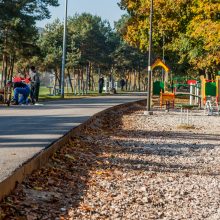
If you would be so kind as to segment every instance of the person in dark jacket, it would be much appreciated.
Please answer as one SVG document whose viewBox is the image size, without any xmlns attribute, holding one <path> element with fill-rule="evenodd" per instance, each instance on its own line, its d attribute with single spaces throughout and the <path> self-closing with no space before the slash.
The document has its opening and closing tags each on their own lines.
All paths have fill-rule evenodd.
<svg viewBox="0 0 220 220">
<path fill-rule="evenodd" d="M 121 79 L 120 81 L 121 91 L 125 90 L 124 89 L 124 87 L 126 83 L 124 79 Z"/>
<path fill-rule="evenodd" d="M 104 84 L 104 79 L 105 78 L 101 77 L 98 82 L 99 86 L 99 93 L 101 94 L 103 90 Z"/>
<path fill-rule="evenodd" d="M 36 70 L 35 66 L 31 66 L 30 70 L 31 70 L 30 74 L 31 84 L 31 100 L 34 105 L 37 101 L 38 103 L 39 98 L 40 82 L 40 78 L 39 74 Z"/>
</svg>

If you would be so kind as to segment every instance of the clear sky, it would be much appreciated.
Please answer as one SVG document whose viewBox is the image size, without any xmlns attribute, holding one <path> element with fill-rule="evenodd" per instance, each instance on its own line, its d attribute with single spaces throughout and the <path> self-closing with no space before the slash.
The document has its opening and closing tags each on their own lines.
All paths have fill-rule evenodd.
<svg viewBox="0 0 220 220">
<path fill-rule="evenodd" d="M 120 0 L 68 0 L 68 16 L 72 16 L 76 13 L 80 14 L 84 12 L 86 12 L 99 16 L 104 20 L 105 19 L 109 21 L 112 27 L 113 27 L 114 21 L 116 21 L 120 18 L 122 14 L 125 14 L 125 12 L 121 10 L 117 4 Z M 58 7 L 51 7 L 50 9 L 52 17 L 49 20 L 47 19 L 36 23 L 38 27 L 43 27 L 48 23 L 50 23 L 57 18 L 58 18 L 63 21 L 64 17 L 65 0 L 59 0 L 60 6 Z"/>
</svg>

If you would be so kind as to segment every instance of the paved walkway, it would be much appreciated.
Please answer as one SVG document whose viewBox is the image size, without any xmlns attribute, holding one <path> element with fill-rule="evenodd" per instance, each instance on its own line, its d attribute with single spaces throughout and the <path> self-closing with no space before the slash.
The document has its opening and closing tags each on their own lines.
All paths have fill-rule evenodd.
<svg viewBox="0 0 220 220">
<path fill-rule="evenodd" d="M 6 178 L 18 167 L 41 150 L 49 145 L 68 132 L 71 128 L 75 127 L 84 122 L 94 114 L 103 110 L 119 104 L 140 100 L 146 98 L 146 94 L 142 93 L 134 93 L 127 95 L 104 96 L 102 97 L 88 98 L 69 100 L 52 101 L 43 103 L 41 106 L 12 106 L 9 108 L 2 106 L 0 108 L 0 182 Z"/>
</svg>

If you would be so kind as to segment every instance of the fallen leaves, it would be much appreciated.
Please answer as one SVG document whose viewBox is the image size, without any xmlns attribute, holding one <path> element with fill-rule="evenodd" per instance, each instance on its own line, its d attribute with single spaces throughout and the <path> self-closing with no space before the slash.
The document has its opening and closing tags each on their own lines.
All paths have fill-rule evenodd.
<svg viewBox="0 0 220 220">
<path fill-rule="evenodd" d="M 110 111 L 100 117 L 79 134 L 73 134 L 68 144 L 56 152 L 45 167 L 36 171 L 21 184 L 17 188 L 13 193 L 0 204 L 0 220 L 5 219 L 80 219 L 171 219 L 193 219 L 196 215 L 196 219 L 203 219 L 217 210 L 220 205 L 219 176 L 216 174 L 220 165 L 218 159 L 220 152 L 216 147 L 219 143 L 218 137 L 212 134 L 213 125 L 208 127 L 208 130 L 201 126 L 201 118 L 197 117 L 195 127 L 199 124 L 200 130 L 193 129 L 193 133 L 186 130 L 176 130 L 175 124 L 179 117 L 177 113 L 170 114 L 156 113 L 150 118 L 143 116 L 139 108 L 138 111 L 129 113 Z M 204 122 L 209 125 L 209 120 Z M 215 123 L 220 123 L 218 118 Z M 105 118 L 111 118 L 110 122 Z"/>
<path fill-rule="evenodd" d="M 67 154 L 64 156 L 67 157 L 67 158 L 72 160 L 75 161 L 76 159 L 74 156 Z"/>
<path fill-rule="evenodd" d="M 93 210 L 89 205 L 83 204 L 78 207 L 83 211 L 89 212 Z"/>
</svg>

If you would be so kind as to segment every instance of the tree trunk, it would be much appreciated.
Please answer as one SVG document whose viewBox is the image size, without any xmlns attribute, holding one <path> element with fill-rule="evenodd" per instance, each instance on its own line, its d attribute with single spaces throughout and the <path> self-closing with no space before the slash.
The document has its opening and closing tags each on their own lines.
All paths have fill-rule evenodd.
<svg viewBox="0 0 220 220">
<path fill-rule="evenodd" d="M 81 78 L 80 76 L 81 82 L 81 87 L 82 93 L 84 96 L 85 91 L 85 87 L 84 78 L 84 66 L 82 66 L 81 73 Z"/>
<path fill-rule="evenodd" d="M 77 95 L 77 77 L 76 79 L 77 74 L 77 70 L 75 69 L 73 69 L 74 83 L 74 95 Z"/>
<path fill-rule="evenodd" d="M 129 72 L 127 71 L 125 71 L 126 82 L 125 87 L 127 92 L 128 90 L 128 86 Z"/>
<path fill-rule="evenodd" d="M 54 72 L 55 75 L 53 89 L 53 95 L 56 95 L 56 85 L 58 78 L 58 74 L 56 70 Z"/>
<path fill-rule="evenodd" d="M 71 79 L 71 77 L 70 72 L 68 67 L 67 71 L 69 82 L 71 89 L 72 94 L 73 92 L 73 87 Z"/>
<path fill-rule="evenodd" d="M 6 54 L 3 54 L 3 73 L 2 80 L 3 78 L 2 82 L 2 86 L 6 87 L 4 86 L 6 86 L 6 82 L 8 73 L 8 58 Z"/>
<path fill-rule="evenodd" d="M 128 90 L 131 91 L 131 72 L 129 70 L 129 81 Z"/>
<path fill-rule="evenodd" d="M 11 58 L 10 56 L 10 64 L 9 71 L 8 80 L 12 81 L 13 75 L 14 65 L 14 61 L 15 59 L 13 55 Z"/>
<path fill-rule="evenodd" d="M 59 85 L 59 91 L 61 91 L 61 90 L 62 84 L 61 86 L 62 80 L 61 81 L 62 77 L 62 70 L 60 68 L 59 73 L 59 79 L 58 77 Z"/>
<path fill-rule="evenodd" d="M 80 77 L 81 73 L 81 69 L 79 67 L 78 72 L 77 81 L 78 93 L 80 96 L 81 92 L 81 87 L 80 83 L 81 83 Z"/>
<path fill-rule="evenodd" d="M 93 78 L 91 78 L 92 84 L 92 90 L 94 93 L 95 89 L 95 84 L 94 75 L 90 76 Z"/>
<path fill-rule="evenodd" d="M 90 61 L 89 63 L 88 79 L 89 89 L 90 91 L 91 89 L 91 73 L 92 65 Z"/>
<path fill-rule="evenodd" d="M 95 83 L 94 79 L 93 66 L 91 65 L 90 77 L 91 81 L 91 90 L 94 91 L 95 89 Z"/>
<path fill-rule="evenodd" d="M 86 67 L 86 95 L 88 93 L 89 85 L 89 64 L 87 64 Z"/>
<path fill-rule="evenodd" d="M 141 73 L 140 68 L 140 64 L 139 62 L 138 71 L 138 90 L 140 93 L 141 89 Z"/>
<path fill-rule="evenodd" d="M 4 42 L 3 45 L 3 67 L 2 82 L 2 86 L 6 87 L 4 86 L 6 86 L 6 82 L 8 73 L 8 57 L 6 53 L 7 49 L 7 44 L 8 40 L 7 35 L 8 37 L 8 32 L 7 28 L 6 28 L 3 33 Z M 4 39 L 4 35 L 5 33 L 5 37 Z"/>
<path fill-rule="evenodd" d="M 134 78 L 133 91 L 137 91 L 137 85 L 136 80 L 137 82 L 137 72 L 138 71 L 134 70 Z"/>
<path fill-rule="evenodd" d="M 4 55 L 2 57 L 2 69 L 1 82 L 1 87 L 3 87 L 3 86 L 4 82 L 3 84 L 4 80 L 4 74 L 5 68 Z"/>
</svg>

